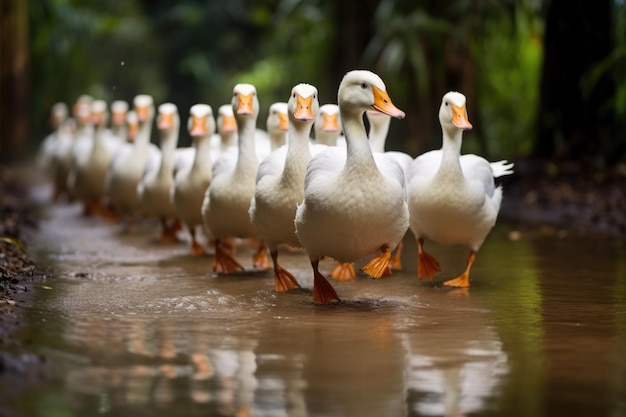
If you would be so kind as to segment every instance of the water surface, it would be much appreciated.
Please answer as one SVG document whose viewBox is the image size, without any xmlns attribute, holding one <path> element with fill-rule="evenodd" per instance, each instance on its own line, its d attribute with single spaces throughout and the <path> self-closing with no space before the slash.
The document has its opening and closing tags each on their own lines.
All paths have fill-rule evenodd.
<svg viewBox="0 0 626 417">
<path fill-rule="evenodd" d="M 52 270 L 56 277 L 37 288 L 35 307 L 28 312 L 28 332 L 38 352 L 50 358 L 51 373 L 48 382 L 18 398 L 18 407 L 28 416 L 470 416 L 626 416 L 626 249 L 615 241 L 538 232 L 517 233 L 512 225 L 501 223 L 494 229 L 476 258 L 470 289 L 448 289 L 439 284 L 463 271 L 467 248 L 438 246 L 427 241 L 427 247 L 443 266 L 433 285 L 416 277 L 416 248 L 410 232 L 405 239 L 404 270 L 380 281 L 361 276 L 352 282 L 333 283 L 343 303 L 325 306 L 312 304 L 312 273 L 306 256 L 302 252 L 282 251 L 282 264 L 292 271 L 304 289 L 284 294 L 274 293 L 271 273 L 212 276 L 210 256 L 191 258 L 187 244 L 161 245 L 155 241 L 159 233 L 157 223 L 144 222 L 133 233 L 123 233 L 120 226 L 100 219 L 81 217 L 78 205 L 52 205 L 38 232 L 35 251 L 40 262 Z M 252 249 L 244 244 L 237 252 L 238 260 L 249 266 Z M 324 261 L 323 270 L 328 273 L 333 262 Z"/>
</svg>

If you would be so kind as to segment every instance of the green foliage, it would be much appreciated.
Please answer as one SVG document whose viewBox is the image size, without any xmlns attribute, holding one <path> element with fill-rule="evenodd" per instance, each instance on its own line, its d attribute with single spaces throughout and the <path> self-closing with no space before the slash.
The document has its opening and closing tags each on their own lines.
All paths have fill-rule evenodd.
<svg viewBox="0 0 626 417">
<path fill-rule="evenodd" d="M 488 148 L 488 154 L 494 158 L 509 158 L 527 154 L 531 149 L 534 138 L 534 132 L 539 90 L 540 74 L 542 55 L 542 30 L 538 13 L 529 8 L 520 7 L 510 19 L 487 19 L 483 24 L 474 49 L 479 77 L 477 90 L 480 120 Z M 468 151 L 473 151 L 469 143 Z"/>
<path fill-rule="evenodd" d="M 514 158 L 528 153 L 534 139 L 542 53 L 543 21 L 536 0 L 511 0 L 504 2 L 481 0 L 444 0 L 438 1 L 374 0 L 363 2 L 363 10 L 376 10 L 369 20 L 350 22 L 339 21 L 340 3 L 333 0 L 231 0 L 224 2 L 197 0 L 110 0 L 99 2 L 88 0 L 39 0 L 29 2 L 31 52 L 31 115 L 36 137 L 43 137 L 46 130 L 45 121 L 52 103 L 62 100 L 70 104 L 81 94 L 88 93 L 106 100 L 131 99 L 136 93 L 151 93 L 157 102 L 171 101 L 177 104 L 183 118 L 192 104 L 206 102 L 215 108 L 230 101 L 233 85 L 238 82 L 251 82 L 257 86 L 262 109 L 258 124 L 263 126 L 269 105 L 275 101 L 285 101 L 292 86 L 300 82 L 309 82 L 319 89 L 322 103 L 336 102 L 338 60 L 347 54 L 338 38 L 344 24 L 358 24 L 372 35 L 363 50 L 356 51 L 362 65 L 382 73 L 398 106 L 415 106 L 407 109 L 408 118 L 418 118 L 413 124 L 404 121 L 401 129 L 418 131 L 401 133 L 404 148 L 423 151 L 426 144 L 441 143 L 436 113 L 442 93 L 450 89 L 463 89 L 470 102 L 469 112 L 479 140 L 467 142 L 463 151 L 483 153 L 494 158 Z M 613 104 L 619 120 L 626 120 L 626 84 L 623 77 L 626 64 L 626 16 L 624 4 L 616 2 L 614 7 L 616 47 L 610 58 L 588 74 L 583 87 L 590 89 L 603 74 L 610 72 L 615 78 L 617 87 Z M 405 143 L 413 135 L 428 136 L 420 146 Z M 354 19 L 368 19 L 367 13 L 354 13 Z"/>
<path fill-rule="evenodd" d="M 53 102 L 64 101 L 71 105 L 80 94 L 87 93 L 106 100 L 123 99 L 129 100 L 138 92 L 148 91 L 157 98 L 163 96 L 163 85 L 159 68 L 154 63 L 155 49 L 150 25 L 132 0 L 124 0 L 97 2 L 86 0 L 39 0 L 29 4 L 31 78 L 31 120 L 40 130 L 33 129 L 35 137 L 43 137 L 45 133 L 45 121 Z"/>
</svg>

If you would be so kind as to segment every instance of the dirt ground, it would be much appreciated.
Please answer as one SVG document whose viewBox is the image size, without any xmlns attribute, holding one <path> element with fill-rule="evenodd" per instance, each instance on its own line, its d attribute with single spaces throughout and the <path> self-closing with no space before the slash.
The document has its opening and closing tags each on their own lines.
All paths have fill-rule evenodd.
<svg viewBox="0 0 626 417">
<path fill-rule="evenodd" d="M 515 175 L 503 178 L 504 198 L 499 219 L 515 222 L 521 230 L 540 227 L 565 236 L 585 234 L 599 235 L 626 242 L 626 163 L 601 173 L 586 172 L 573 165 L 542 164 L 518 161 L 515 167 Z M 37 205 L 28 198 L 28 182 L 23 178 L 21 170 L 0 166 L 0 400 L 13 397 L 23 389 L 30 387 L 45 379 L 45 358 L 28 352 L 28 340 L 21 336 L 19 330 L 22 324 L 25 309 L 33 304 L 31 294 L 35 285 L 44 285 L 49 278 L 28 254 L 28 246 L 37 226 Z M 0 404 L 0 416 L 20 416 L 15 410 L 4 408 Z"/>
</svg>

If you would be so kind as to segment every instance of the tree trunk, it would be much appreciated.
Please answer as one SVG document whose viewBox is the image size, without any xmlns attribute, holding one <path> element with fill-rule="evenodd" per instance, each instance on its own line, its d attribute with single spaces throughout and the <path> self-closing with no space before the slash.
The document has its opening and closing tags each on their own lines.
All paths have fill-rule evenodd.
<svg viewBox="0 0 626 417">
<path fill-rule="evenodd" d="M 27 14 L 27 2 L 22 0 L 1 0 L 0 5 L 0 141 L 0 162 L 14 162 L 22 159 L 25 155 L 28 134 L 27 111 L 27 67 L 28 63 Z"/>
<path fill-rule="evenodd" d="M 607 73 L 590 89 L 588 95 L 583 91 L 582 84 L 586 75 L 600 62 L 608 56 L 613 48 L 611 32 L 611 0 L 599 0 L 592 2 L 584 0 L 551 0 L 547 8 L 544 59 L 540 89 L 539 114 L 537 120 L 537 133 L 532 156 L 539 159 L 578 160 L 606 156 L 606 146 L 610 144 L 610 137 L 614 119 L 614 112 L 610 102 L 614 89 L 614 82 Z"/>
</svg>

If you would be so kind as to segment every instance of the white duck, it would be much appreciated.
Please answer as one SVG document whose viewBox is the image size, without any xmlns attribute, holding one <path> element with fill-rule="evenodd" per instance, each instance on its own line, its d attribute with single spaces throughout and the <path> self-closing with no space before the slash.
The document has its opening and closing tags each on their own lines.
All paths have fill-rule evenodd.
<svg viewBox="0 0 626 417">
<path fill-rule="evenodd" d="M 50 124 L 53 130 L 52 132 L 48 134 L 40 144 L 36 160 L 38 168 L 46 175 L 52 175 L 53 160 L 55 149 L 63 139 L 61 138 L 66 132 L 66 121 L 68 118 L 68 109 L 66 104 L 62 102 L 57 102 L 52 106 L 50 114 Z"/>
<path fill-rule="evenodd" d="M 138 130 L 135 134 L 133 125 L 129 123 L 128 141 L 120 145 L 113 158 L 108 170 L 105 188 L 105 193 L 109 202 L 120 214 L 129 216 L 127 226 L 131 225 L 133 218 L 139 214 L 140 202 L 137 192 L 137 186 L 145 171 L 146 163 L 157 164 L 159 150 L 154 144 L 150 143 L 150 139 L 154 117 L 154 106 L 153 97 L 141 93 L 134 98 L 134 111 L 132 115 L 130 111 L 127 117 L 132 122 L 135 116 L 138 123 Z"/>
<path fill-rule="evenodd" d="M 217 126 L 218 134 L 212 136 L 212 142 L 211 153 L 213 161 L 223 152 L 226 152 L 232 150 L 236 150 L 237 146 L 237 126 L 233 111 L 231 104 L 223 104 L 218 109 Z"/>
<path fill-rule="evenodd" d="M 288 105 L 284 102 L 275 102 L 270 106 L 266 123 L 266 127 L 270 138 L 271 146 L 271 150 L 273 151 L 284 145 L 285 146 L 289 121 L 288 116 Z"/>
<path fill-rule="evenodd" d="M 329 256 L 342 263 L 352 262 L 379 251 L 383 253 L 371 261 L 361 269 L 377 279 L 387 271 L 392 249 L 399 243 L 408 228 L 409 212 L 404 196 L 404 176 L 401 168 L 396 162 L 382 154 L 374 156 L 369 146 L 362 114 L 367 110 L 373 108 L 396 118 L 404 118 L 404 113 L 392 104 L 384 83 L 376 74 L 368 71 L 357 70 L 346 73 L 339 87 L 338 102 L 347 148 L 331 147 L 313 157 L 308 166 L 305 179 L 304 199 L 297 209 L 295 221 L 297 234 L 310 259 L 314 275 L 313 302 L 326 303 L 339 298 L 330 284 L 318 269 L 319 260 L 324 256 Z"/>
<path fill-rule="evenodd" d="M 108 214 L 103 203 L 105 180 L 109 166 L 115 152 L 120 144 L 119 140 L 115 137 L 111 133 L 106 127 L 108 120 L 108 113 L 106 101 L 101 100 L 94 100 L 91 104 L 91 122 L 95 129 L 92 137 L 81 138 L 81 146 L 74 146 L 75 158 L 74 168 L 68 179 L 70 186 L 74 191 L 75 196 L 84 204 L 86 214 Z"/>
<path fill-rule="evenodd" d="M 148 214 L 156 216 L 160 219 L 162 227 L 160 241 L 164 243 L 177 241 L 176 233 L 180 227 L 176 217 L 176 211 L 171 197 L 174 180 L 173 172 L 174 168 L 175 150 L 178 142 L 180 122 L 177 106 L 172 103 L 163 103 L 158 107 L 157 126 L 160 136 L 160 159 L 157 167 L 146 172 L 138 186 L 138 191 L 143 211 Z"/>
<path fill-rule="evenodd" d="M 471 247 L 465 271 L 455 279 L 444 282 L 446 286 L 465 287 L 469 286 L 469 274 L 477 252 L 496 221 L 502 197 L 502 188 L 495 186 L 494 177 L 511 174 L 512 165 L 502 161 L 490 164 L 487 160 L 472 154 L 460 156 L 463 130 L 471 129 L 472 125 L 468 122 L 465 96 L 457 92 L 449 92 L 443 97 L 439 113 L 443 134 L 442 150 L 430 151 L 416 158 L 409 171 L 407 194 L 411 212 L 410 227 L 417 240 L 418 248 L 418 276 L 431 279 L 440 269 L 437 261 L 422 248 L 425 236 L 442 244 L 461 244 Z"/>
<path fill-rule="evenodd" d="M 260 163 L 257 175 L 255 192 L 250 208 L 250 218 L 258 234 L 268 244 L 274 267 L 275 291 L 283 292 L 299 286 L 293 275 L 278 263 L 278 244 L 286 244 L 298 248 L 300 244 L 293 225 L 297 206 L 302 201 L 304 194 L 304 178 L 307 165 L 311 158 L 309 139 L 313 123 L 319 110 L 318 91 L 314 86 L 307 84 L 297 84 L 292 90 L 288 104 L 288 124 L 287 145 L 275 150 Z"/>
<path fill-rule="evenodd" d="M 206 229 L 214 240 L 215 248 L 215 256 L 213 262 L 213 271 L 217 273 L 231 273 L 244 268 L 231 256 L 225 251 L 221 244 L 225 238 L 234 237 L 255 237 L 256 232 L 250 220 L 249 211 L 250 203 L 255 191 L 255 185 L 258 166 L 258 160 L 255 148 L 256 122 L 259 110 L 259 104 L 255 88 L 252 84 L 235 84 L 232 105 L 237 123 L 238 131 L 238 153 L 230 152 L 222 154 L 214 166 L 212 182 L 206 192 L 202 208 L 202 213 Z M 253 262 L 255 268 L 269 269 L 269 262 L 266 245 L 262 242 L 259 251 L 254 255 Z"/>
<path fill-rule="evenodd" d="M 121 142 L 125 142 L 127 138 L 127 133 L 126 118 L 128 111 L 128 103 L 123 100 L 116 100 L 111 103 L 110 107 L 111 111 L 111 130 L 112 134 L 118 138 Z"/>
<path fill-rule="evenodd" d="M 367 110 L 366 115 L 370 125 L 370 129 L 368 135 L 370 146 L 373 152 L 380 152 L 394 159 L 402 167 L 406 180 L 409 168 L 413 161 L 412 157 L 406 153 L 398 151 L 386 151 L 386 141 L 391 120 L 389 116 L 375 110 Z M 400 242 L 390 263 L 391 269 L 401 269 L 401 264 L 402 242 Z"/>
<path fill-rule="evenodd" d="M 345 139 L 340 137 L 342 129 L 339 114 L 339 107 L 335 104 L 323 104 L 320 108 L 314 124 L 315 139 L 315 143 L 330 146 L 340 145 L 345 146 Z"/>
<path fill-rule="evenodd" d="M 177 217 L 187 226 L 191 239 L 191 254 L 195 256 L 205 253 L 204 247 L 197 241 L 196 227 L 203 225 L 203 219 L 201 211 L 204 195 L 212 180 L 211 145 L 210 138 L 215 133 L 216 125 L 211 106 L 202 103 L 193 105 L 190 109 L 190 115 L 188 121 L 188 131 L 194 142 L 195 153 L 192 165 L 176 174 L 172 196 Z"/>
</svg>

